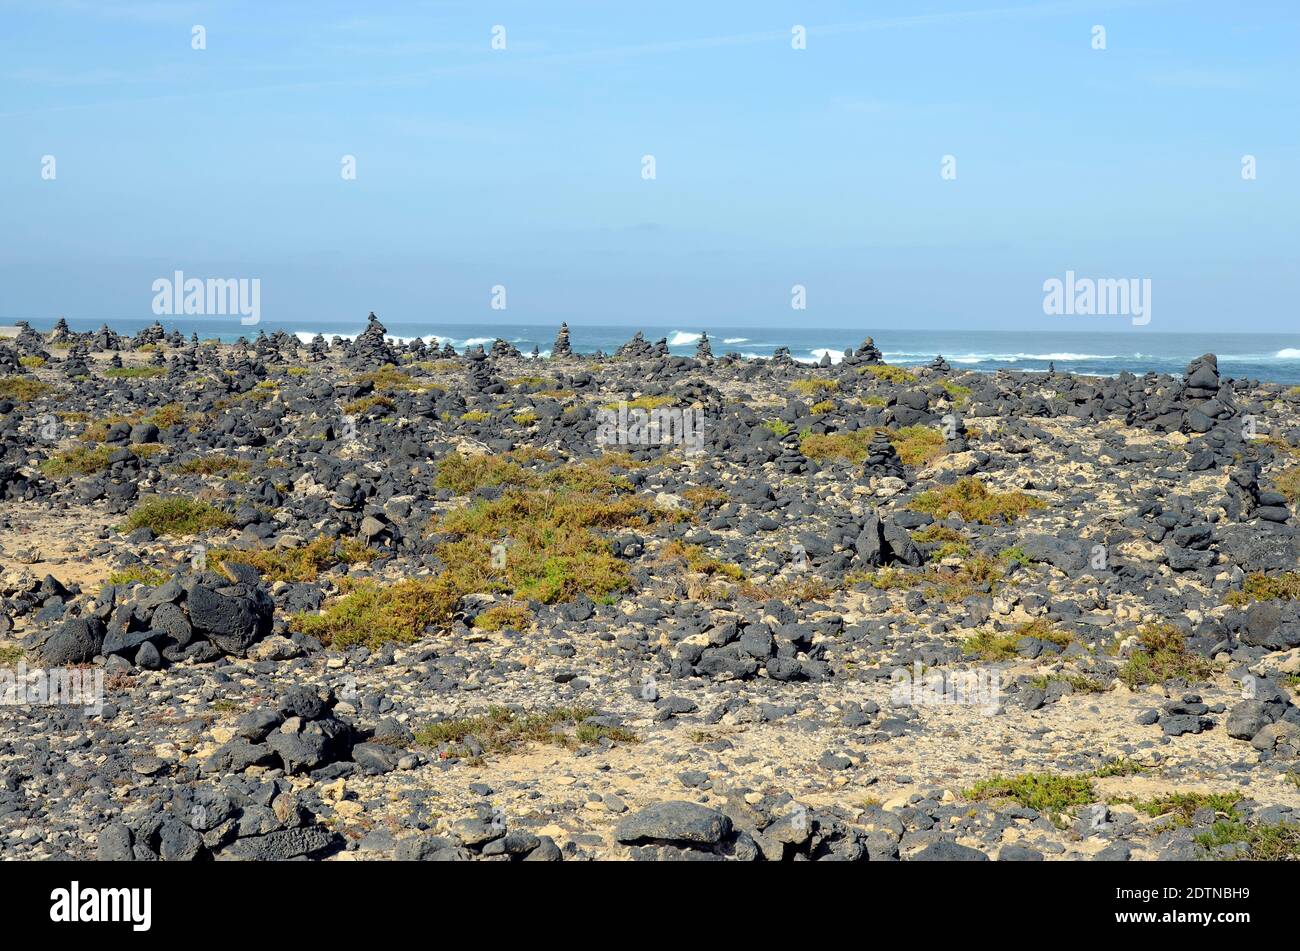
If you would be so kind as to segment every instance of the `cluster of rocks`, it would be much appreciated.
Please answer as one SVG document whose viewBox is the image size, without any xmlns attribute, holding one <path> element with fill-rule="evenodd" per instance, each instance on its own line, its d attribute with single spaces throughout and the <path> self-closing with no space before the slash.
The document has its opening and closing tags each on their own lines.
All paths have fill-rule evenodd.
<svg viewBox="0 0 1300 951">
<path fill-rule="evenodd" d="M 631 847 L 631 858 L 640 861 L 762 861 L 858 861 L 874 858 L 878 860 L 897 858 L 897 840 L 890 841 L 886 835 L 872 838 L 829 815 L 816 815 L 797 803 L 782 804 L 789 811 L 780 815 L 781 806 L 764 798 L 752 804 L 733 795 L 723 811 L 680 800 L 660 801 L 627 816 L 618 824 L 615 835 L 618 841 Z"/>
<path fill-rule="evenodd" d="M 1227 708 L 1222 704 L 1206 705 L 1198 694 L 1184 694 L 1180 699 L 1171 701 L 1165 704 L 1158 710 L 1147 711 L 1140 715 L 1137 722 L 1144 725 L 1158 723 L 1165 735 L 1173 737 L 1189 734 L 1198 734 L 1215 727 L 1216 721 L 1207 714 L 1213 713 L 1220 714 Z"/>
<path fill-rule="evenodd" d="M 183 788 L 168 810 L 145 810 L 110 823 L 99 831 L 95 858 L 101 861 L 285 861 L 299 859 L 322 859 L 343 850 L 343 838 L 302 807 L 289 779 L 281 778 L 267 781 L 228 781 L 218 786 L 203 786 L 196 789 Z"/>
<path fill-rule="evenodd" d="M 316 691 L 303 687 L 288 690 L 276 707 L 259 707 L 241 716 L 233 725 L 234 736 L 211 754 L 202 765 L 202 772 L 213 774 L 241 773 L 251 767 L 277 766 L 287 775 L 313 773 L 318 779 L 332 779 L 347 772 L 346 768 L 324 769 L 348 760 L 384 773 L 396 767 L 397 754 L 377 744 L 359 743 L 353 725 L 333 714 L 334 696 L 323 697 Z"/>
</svg>

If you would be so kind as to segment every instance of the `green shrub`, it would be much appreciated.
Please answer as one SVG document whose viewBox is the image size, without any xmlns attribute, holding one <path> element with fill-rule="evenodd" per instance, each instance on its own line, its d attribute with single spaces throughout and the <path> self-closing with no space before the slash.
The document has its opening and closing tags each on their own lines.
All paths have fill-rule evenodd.
<svg viewBox="0 0 1300 951">
<path fill-rule="evenodd" d="M 1010 777 L 996 776 L 979 782 L 964 792 L 966 798 L 975 801 L 991 799 L 1011 799 L 1026 807 L 1045 813 L 1062 813 L 1069 809 L 1095 801 L 1096 795 L 1090 778 L 1086 776 L 1071 776 L 1044 772 L 1040 773 L 1027 773 Z"/>
<path fill-rule="evenodd" d="M 162 570 L 140 565 L 135 565 L 110 574 L 107 580 L 109 584 L 120 585 L 139 583 L 151 587 L 158 587 L 170 579 L 170 575 Z"/>
<path fill-rule="evenodd" d="M 208 503 L 181 497 L 168 497 L 148 500 L 140 503 L 129 513 L 126 521 L 119 530 L 129 532 L 145 527 L 150 528 L 157 536 L 187 536 L 207 531 L 228 528 L 233 524 L 233 519 L 228 513 Z"/>
<path fill-rule="evenodd" d="M 167 371 L 166 367 L 146 366 L 111 368 L 104 371 L 105 376 L 111 378 L 152 378 L 165 375 Z"/>
<path fill-rule="evenodd" d="M 444 720 L 428 724 L 415 733 L 417 744 L 428 747 L 449 746 L 450 755 L 465 757 L 471 756 L 467 742 L 472 736 L 485 754 L 499 754 L 511 752 L 529 743 L 546 743 L 573 748 L 584 745 L 594 745 L 603 739 L 626 743 L 639 742 L 635 734 L 622 728 L 601 727 L 583 723 L 597 712 L 592 707 L 562 706 L 529 714 L 521 714 L 502 707 L 493 707 L 483 716 Z"/>
<path fill-rule="evenodd" d="M 1011 523 L 1031 511 L 1046 508 L 1046 504 L 1033 496 L 1017 491 L 1003 493 L 991 491 L 979 478 L 965 476 L 949 487 L 924 492 L 912 502 L 911 508 L 943 518 L 956 513 L 966 521 L 984 524 Z"/>
<path fill-rule="evenodd" d="M 1185 635 L 1171 624 L 1150 623 L 1142 627 L 1138 633 L 1139 640 L 1132 653 L 1118 673 L 1118 677 L 1131 688 L 1161 683 L 1177 678 L 1191 683 L 1207 679 L 1215 669 L 1210 661 L 1187 650 Z"/>
<path fill-rule="evenodd" d="M 50 394 L 54 391 L 54 387 L 41 381 L 24 376 L 17 375 L 0 378 L 0 398 L 6 399 L 16 402 L 30 402 Z"/>
</svg>

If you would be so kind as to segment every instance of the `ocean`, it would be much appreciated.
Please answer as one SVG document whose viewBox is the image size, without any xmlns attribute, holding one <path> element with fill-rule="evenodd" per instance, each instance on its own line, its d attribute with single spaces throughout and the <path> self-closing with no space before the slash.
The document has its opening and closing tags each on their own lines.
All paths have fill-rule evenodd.
<svg viewBox="0 0 1300 951">
<path fill-rule="evenodd" d="M 895 329 L 865 325 L 857 328 L 761 327 L 689 325 L 623 326 L 570 324 L 571 344 L 576 352 L 614 351 L 640 329 L 649 342 L 666 339 L 671 353 L 692 356 L 701 331 L 708 332 L 715 356 L 732 351 L 746 357 L 770 357 L 780 345 L 788 347 L 796 359 L 811 363 L 829 353 L 833 362 L 840 359 L 845 348 L 857 348 L 866 336 L 872 336 L 888 362 L 905 365 L 927 363 L 940 353 L 954 368 L 987 371 L 1002 369 L 1045 370 L 1052 363 L 1057 369 L 1092 375 L 1155 372 L 1180 375 L 1190 360 L 1209 351 L 1218 355 L 1220 371 L 1227 376 L 1300 385 L 1300 334 L 1167 333 L 1132 331 L 1008 331 Z M 461 323 L 431 320 L 411 321 L 382 319 L 391 337 L 404 341 L 418 337 L 462 348 L 503 338 L 527 354 L 536 346 L 543 357 L 549 354 L 559 324 Z M 280 329 L 309 341 L 315 333 L 353 337 L 365 327 L 365 319 L 276 322 L 264 320 L 256 326 L 241 326 L 237 317 L 159 318 L 165 328 L 228 341 Z M 80 332 L 97 329 L 103 322 L 119 333 L 131 335 L 153 322 L 154 318 L 108 319 L 68 318 L 69 327 Z M 36 330 L 47 331 L 56 323 L 54 319 L 29 321 Z"/>
</svg>

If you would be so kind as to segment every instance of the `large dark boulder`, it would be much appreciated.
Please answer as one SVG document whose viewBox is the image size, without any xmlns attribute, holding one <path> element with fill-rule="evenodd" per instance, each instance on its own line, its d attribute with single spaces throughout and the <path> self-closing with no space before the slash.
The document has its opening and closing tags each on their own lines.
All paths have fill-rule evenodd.
<svg viewBox="0 0 1300 951">
<path fill-rule="evenodd" d="M 662 842 L 683 843 L 698 846 L 712 846 L 722 841 L 731 831 L 731 820 L 722 813 L 701 805 L 684 801 L 666 801 L 653 804 L 624 818 L 617 826 L 616 837 L 623 844 L 637 844 L 647 842 Z"/>
<path fill-rule="evenodd" d="M 210 641 L 227 654 L 244 655 L 249 647 L 271 631 L 274 606 L 272 600 L 263 590 L 247 585 L 238 585 L 216 589 L 198 583 L 189 592 L 187 603 L 190 623 L 194 631 Z"/>
<path fill-rule="evenodd" d="M 1080 571 L 1088 565 L 1088 559 L 1083 544 L 1075 539 L 1063 539 L 1055 536 L 1043 534 L 1031 534 L 1022 539 L 1021 546 L 1027 557 L 1033 561 L 1047 563 L 1063 572 L 1072 573 Z"/>
<path fill-rule="evenodd" d="M 311 826 L 270 832 L 269 834 L 244 837 L 223 849 L 220 856 L 224 859 L 266 861 L 283 861 L 303 857 L 308 857 L 334 850 L 343 842 L 340 835 L 320 826 Z"/>
<path fill-rule="evenodd" d="M 105 635 L 104 625 L 98 618 L 73 618 L 54 629 L 39 646 L 38 653 L 43 664 L 50 667 L 75 665 L 89 662 L 101 651 Z"/>
</svg>

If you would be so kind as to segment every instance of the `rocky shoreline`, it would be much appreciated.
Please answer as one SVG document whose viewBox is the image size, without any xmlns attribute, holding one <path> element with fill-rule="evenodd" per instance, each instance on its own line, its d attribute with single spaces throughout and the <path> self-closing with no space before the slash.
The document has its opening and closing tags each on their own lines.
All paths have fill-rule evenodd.
<svg viewBox="0 0 1300 951">
<path fill-rule="evenodd" d="M 1178 376 L 956 371 L 940 357 L 915 368 L 888 365 L 870 338 L 835 364 L 716 356 L 706 335 L 691 359 L 636 335 L 614 354 L 574 355 L 562 326 L 548 359 L 529 358 L 501 339 L 484 349 L 393 344 L 373 314 L 363 335 L 304 343 L 282 332 L 224 345 L 155 326 L 132 337 L 30 329 L 0 345 L 0 669 L 11 672 L 0 718 L 0 857 L 196 860 L 1073 860 L 1287 858 L 1300 854 L 1300 712 L 1291 700 L 1300 672 L 1300 388 L 1223 377 L 1208 353 Z M 93 702 L 53 702 L 31 685 L 60 672 L 97 685 Z"/>
</svg>

